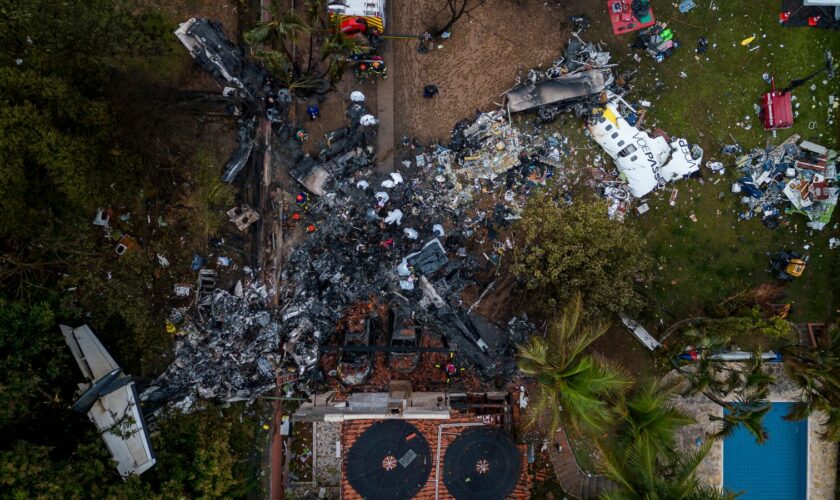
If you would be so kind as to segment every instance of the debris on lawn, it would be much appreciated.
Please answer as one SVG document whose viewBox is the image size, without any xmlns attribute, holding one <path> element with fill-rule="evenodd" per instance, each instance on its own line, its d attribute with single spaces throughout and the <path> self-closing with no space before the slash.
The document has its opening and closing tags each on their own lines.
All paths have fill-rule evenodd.
<svg viewBox="0 0 840 500">
<path fill-rule="evenodd" d="M 634 201 L 674 181 L 699 174 L 705 151 L 686 140 L 642 127 L 650 101 L 640 101 L 639 112 L 624 99 L 631 74 L 615 74 L 610 53 L 599 44 L 584 42 L 574 33 L 561 56 L 546 70 L 533 69 L 505 94 L 505 107 L 477 115 L 454 126 L 449 144 L 424 145 L 405 137 L 402 163 L 386 172 L 377 164 L 376 131 L 379 120 L 369 112 L 362 92 L 351 92 L 343 126 L 318 137 L 318 154 L 305 153 L 306 131 L 286 122 L 290 92 L 277 86 L 226 38 L 218 25 L 193 19 L 179 27 L 179 37 L 203 67 L 222 84 L 236 89 L 247 106 L 240 119 L 239 144 L 222 177 L 230 183 L 244 167 L 256 146 L 257 121 L 270 120 L 271 166 L 286 170 L 299 185 L 292 220 L 302 221 L 295 245 L 284 258 L 278 290 L 266 288 L 247 265 L 237 286 L 227 286 L 200 256 L 194 264 L 195 285 L 175 285 L 174 294 L 195 307 L 195 314 L 178 313 L 175 361 L 141 397 L 159 413 L 168 407 L 189 411 L 198 400 L 250 401 L 278 385 L 278 373 L 295 377 L 295 389 L 307 393 L 321 381 L 346 388 L 377 383 L 377 351 L 388 352 L 389 369 L 410 376 L 423 350 L 450 356 L 435 367 L 448 381 L 463 371 L 484 379 L 504 379 L 516 372 L 515 349 L 535 329 L 524 316 L 499 325 L 472 309 L 494 288 L 478 282 L 477 276 L 497 271 L 513 243 L 499 234 L 520 217 L 529 195 L 552 179 L 567 203 L 574 203 L 569 193 L 584 174 L 565 165 L 572 151 L 567 137 L 544 131 L 542 125 L 566 113 L 585 119 L 589 135 L 607 153 L 596 158 L 589 183 L 607 200 L 610 217 L 622 221 Z M 806 213 L 815 229 L 824 226 L 837 202 L 835 153 L 810 142 L 797 145 L 798 138 L 781 146 L 743 156 L 739 145 L 726 146 L 722 153 L 737 157 L 737 166 L 749 174 L 732 191 L 745 193 L 749 217 L 779 218 L 777 205 L 789 200 L 791 212 Z M 659 62 L 679 46 L 667 25 L 658 23 L 639 33 L 638 46 Z M 228 211 L 229 219 L 244 233 L 261 215 L 243 204 Z M 640 324 L 623 316 L 622 321 L 651 351 L 660 345 Z M 510 114 L 536 109 L 537 126 L 511 124 Z M 236 268 L 226 256 L 216 256 L 216 266 L 224 275 Z M 608 155 L 617 166 L 613 175 L 596 166 Z M 471 305 L 462 297 L 466 289 L 485 291 Z M 705 165 L 722 176 L 727 165 L 711 160 Z M 645 199 L 635 208 L 640 216 L 651 209 Z M 672 207 L 677 204 L 678 188 L 666 194 Z M 687 217 L 701 227 L 706 221 L 691 212 Z M 106 214 L 97 214 L 96 224 L 107 225 Z M 274 311 L 268 303 L 283 304 Z"/>
<path fill-rule="evenodd" d="M 633 43 L 632 48 L 641 49 L 656 62 L 661 62 L 672 55 L 675 50 L 681 45 L 674 37 L 674 33 L 665 23 L 657 22 L 655 24 L 641 31 L 637 35 L 637 40 Z"/>
<path fill-rule="evenodd" d="M 785 215 L 800 214 L 808 218 L 807 227 L 820 231 L 827 225 L 837 204 L 840 190 L 837 186 L 838 176 L 836 165 L 837 152 L 807 141 L 800 142 L 800 135 L 793 135 L 777 147 L 770 146 L 764 149 L 756 148 L 748 154 L 737 158 L 736 164 L 745 175 L 738 180 L 732 191 L 742 195 L 741 200 L 746 207 L 739 217 L 744 221 L 758 216 L 769 229 L 779 227 L 783 205 Z"/>
<path fill-rule="evenodd" d="M 689 144 L 687 140 L 682 138 L 671 139 L 663 132 L 658 130 L 652 135 L 628 123 L 628 117 L 636 115 L 635 110 L 616 97 L 609 102 L 601 115 L 591 117 L 588 122 L 588 130 L 592 137 L 614 161 L 622 178 L 627 184 L 628 192 L 638 198 L 643 197 L 658 187 L 663 187 L 666 183 L 690 176 L 698 172 L 702 163 L 703 151 L 699 146 Z"/>
<path fill-rule="evenodd" d="M 600 44 L 587 43 L 574 33 L 566 47 L 563 57 L 555 61 L 547 70 L 531 69 L 524 79 L 520 78 L 516 86 L 505 93 L 508 110 L 512 113 L 538 108 L 538 116 L 542 122 L 550 122 L 563 112 L 573 111 L 577 117 L 589 116 L 592 109 L 600 105 L 602 92 L 608 89 L 616 92 L 614 76 L 609 63 L 611 56 Z"/>
</svg>

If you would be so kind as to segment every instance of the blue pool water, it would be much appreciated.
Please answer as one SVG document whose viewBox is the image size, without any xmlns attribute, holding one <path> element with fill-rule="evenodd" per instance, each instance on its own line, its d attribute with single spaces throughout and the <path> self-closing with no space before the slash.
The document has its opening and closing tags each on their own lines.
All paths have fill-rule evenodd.
<svg viewBox="0 0 840 500">
<path fill-rule="evenodd" d="M 733 492 L 745 492 L 738 500 L 805 500 L 807 489 L 807 421 L 788 422 L 782 418 L 790 409 L 791 403 L 773 403 L 772 408 L 765 417 L 764 422 L 769 433 L 769 439 L 762 445 L 757 444 L 753 436 L 743 428 L 738 429 L 733 435 L 725 439 L 723 455 L 724 487 Z"/>
</svg>

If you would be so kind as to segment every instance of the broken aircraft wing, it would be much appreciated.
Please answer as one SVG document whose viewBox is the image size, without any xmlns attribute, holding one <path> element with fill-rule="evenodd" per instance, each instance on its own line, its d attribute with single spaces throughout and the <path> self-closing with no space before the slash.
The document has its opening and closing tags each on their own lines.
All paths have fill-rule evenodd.
<svg viewBox="0 0 840 500">
<path fill-rule="evenodd" d="M 61 330 L 70 349 L 85 377 L 94 384 L 118 367 L 115 361 L 86 324 L 74 329 L 65 325 L 60 325 Z"/>
<path fill-rule="evenodd" d="M 87 325 L 75 328 L 60 324 L 61 330 L 70 349 L 79 366 L 89 383 L 79 385 L 84 392 L 74 406 L 76 411 L 86 411 L 89 418 L 93 422 L 117 465 L 120 475 L 126 477 L 132 474 L 140 475 L 153 466 L 156 462 L 145 426 L 143 415 L 138 403 L 139 399 L 133 382 L 130 377 L 124 375 L 117 364 Z"/>
<path fill-rule="evenodd" d="M 176 36 L 189 51 L 192 57 L 222 86 L 232 84 L 248 97 L 253 98 L 259 93 L 266 79 L 266 74 L 259 66 L 247 59 L 242 49 L 229 40 L 222 29 L 221 24 L 204 19 L 192 18 L 181 24 L 175 32 Z"/>
</svg>

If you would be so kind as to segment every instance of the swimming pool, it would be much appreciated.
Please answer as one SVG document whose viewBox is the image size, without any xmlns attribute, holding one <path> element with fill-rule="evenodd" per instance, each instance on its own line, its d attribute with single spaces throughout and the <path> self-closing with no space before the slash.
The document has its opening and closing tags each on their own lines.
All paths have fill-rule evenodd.
<svg viewBox="0 0 840 500">
<path fill-rule="evenodd" d="M 723 464 L 724 487 L 733 492 L 744 492 L 739 500 L 805 500 L 807 493 L 807 453 L 808 449 L 807 436 L 808 427 L 807 420 L 792 422 L 784 420 L 783 416 L 788 413 L 792 403 L 774 403 L 764 420 L 770 438 L 762 445 L 757 444 L 753 436 L 742 427 L 724 441 Z"/>
</svg>

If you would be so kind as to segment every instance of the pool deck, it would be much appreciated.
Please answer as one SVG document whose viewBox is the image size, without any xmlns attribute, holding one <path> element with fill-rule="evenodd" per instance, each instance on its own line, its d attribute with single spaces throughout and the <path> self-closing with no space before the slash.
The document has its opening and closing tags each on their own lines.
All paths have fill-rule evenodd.
<svg viewBox="0 0 840 500">
<path fill-rule="evenodd" d="M 813 415 L 808 420 L 808 451 L 809 461 L 807 469 L 808 479 L 807 496 L 808 500 L 834 500 L 837 465 L 837 445 L 821 439 L 823 415 Z M 685 450 L 693 450 L 697 448 L 697 438 L 706 439 L 707 435 L 715 431 L 719 424 L 708 419 L 709 414 L 723 415 L 723 409 L 701 395 L 692 397 L 678 397 L 674 403 L 696 419 L 696 424 L 686 427 L 678 434 L 678 445 Z M 716 487 L 723 487 L 723 441 L 718 440 L 698 469 L 698 477 L 706 484 Z M 780 364 L 767 364 L 768 368 L 777 379 L 777 383 L 771 387 L 769 400 L 775 402 L 797 402 L 801 393 L 785 374 Z"/>
</svg>

